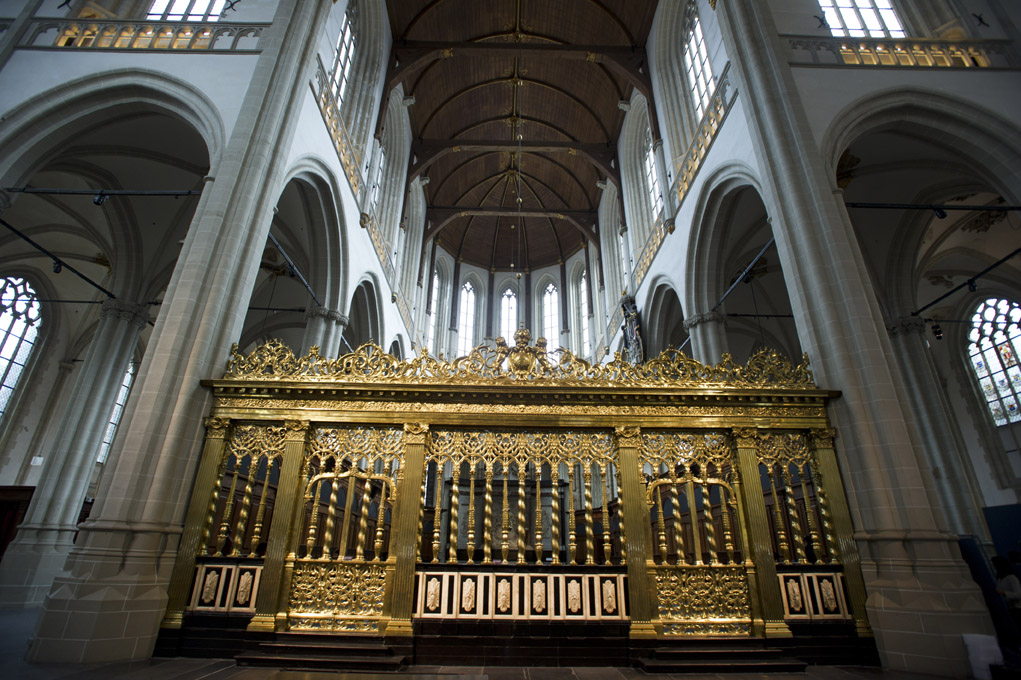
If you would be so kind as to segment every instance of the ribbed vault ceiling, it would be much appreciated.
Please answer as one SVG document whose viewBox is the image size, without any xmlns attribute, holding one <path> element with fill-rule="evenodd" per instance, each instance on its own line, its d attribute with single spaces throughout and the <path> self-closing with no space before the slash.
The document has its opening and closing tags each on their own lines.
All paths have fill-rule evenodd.
<svg viewBox="0 0 1021 680">
<path fill-rule="evenodd" d="M 586 240 L 597 241 L 596 214 L 600 197 L 599 181 L 619 182 L 615 147 L 625 114 L 618 102 L 629 99 L 633 88 L 649 89 L 644 47 L 657 3 L 620 0 L 387 0 L 395 47 L 387 86 L 403 83 L 405 95 L 415 97 L 410 113 L 413 140 L 410 179 L 426 176 L 427 237 L 435 234 L 441 247 L 466 262 L 493 270 L 552 266 L 578 250 Z"/>
</svg>

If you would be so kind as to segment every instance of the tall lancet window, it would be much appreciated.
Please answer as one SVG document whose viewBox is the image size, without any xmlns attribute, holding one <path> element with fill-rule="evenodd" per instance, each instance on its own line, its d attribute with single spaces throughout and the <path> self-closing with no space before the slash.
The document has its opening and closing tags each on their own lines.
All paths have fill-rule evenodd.
<svg viewBox="0 0 1021 680">
<path fill-rule="evenodd" d="M 714 79 L 705 42 L 698 17 L 694 10 L 694 3 L 692 3 L 686 30 L 683 54 L 684 66 L 697 118 L 701 118 L 707 109 L 714 87 Z"/>
<path fill-rule="evenodd" d="M 18 277 L 7 277 L 0 280 L 0 418 L 5 412 L 34 347 L 41 321 L 41 308 L 35 292 L 26 280 Z"/>
<path fill-rule="evenodd" d="M 645 141 L 644 164 L 644 170 L 647 190 L 653 217 L 654 219 L 659 217 L 663 208 L 663 196 L 656 168 L 655 153 L 653 144 L 651 131 L 647 131 Z"/>
<path fill-rule="evenodd" d="M 349 8 L 343 17 L 343 21 L 336 44 L 334 59 L 330 73 L 331 89 L 338 103 L 343 101 L 349 85 L 356 42 L 356 38 L 352 16 L 352 9 Z"/>
<path fill-rule="evenodd" d="M 578 287 L 579 297 L 580 322 L 581 338 L 581 345 L 582 355 L 586 357 L 591 353 L 591 345 L 589 337 L 589 316 L 588 293 L 587 270 L 581 274 Z"/>
<path fill-rule="evenodd" d="M 381 146 L 379 162 L 377 169 L 375 180 L 372 186 L 371 203 L 374 209 L 378 206 L 381 195 L 381 187 L 383 182 L 386 165 L 386 148 Z"/>
<path fill-rule="evenodd" d="M 97 463 L 105 463 L 107 458 L 128 397 L 135 375 L 135 364 L 131 362 L 122 380 L 122 384 L 117 396 L 107 424 L 97 458 Z"/>
<path fill-rule="evenodd" d="M 474 347 L 474 334 L 476 303 L 476 294 L 471 282 L 466 281 L 461 289 L 459 305 L 458 342 L 458 356 L 467 356 Z"/>
<path fill-rule="evenodd" d="M 559 330 L 560 322 L 559 299 L 559 291 L 553 283 L 549 283 L 544 291 L 542 304 L 544 337 L 547 341 L 547 352 L 552 355 L 559 349 Z"/>
<path fill-rule="evenodd" d="M 907 35 L 890 0 L 818 0 L 820 8 L 832 35 L 843 37 L 902 38 Z"/>
<path fill-rule="evenodd" d="M 435 355 L 438 354 L 434 346 L 435 334 L 439 317 L 439 297 L 440 279 L 438 270 L 434 270 L 431 283 L 432 289 L 430 300 L 432 304 L 431 312 L 427 320 L 427 326 L 425 344 L 426 348 Z"/>
<path fill-rule="evenodd" d="M 220 18 L 225 6 L 225 0 L 155 0 L 150 6 L 146 20 L 153 21 L 217 22 Z"/>
<path fill-rule="evenodd" d="M 500 334 L 509 344 L 513 344 L 513 338 L 517 328 L 517 294 L 510 288 L 506 288 L 502 295 L 500 302 Z"/>
<path fill-rule="evenodd" d="M 1018 358 L 1021 353 L 1021 307 L 1018 303 L 1004 299 L 989 298 L 977 307 L 972 318 L 973 326 L 969 334 L 969 353 L 973 371 L 995 424 L 1000 426 L 1021 421 L 1021 366 Z"/>
</svg>

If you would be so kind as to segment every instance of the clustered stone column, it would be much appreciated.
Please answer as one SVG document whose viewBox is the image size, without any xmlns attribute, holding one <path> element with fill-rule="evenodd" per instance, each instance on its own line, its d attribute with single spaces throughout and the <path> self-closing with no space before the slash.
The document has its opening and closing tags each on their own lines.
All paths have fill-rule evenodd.
<svg viewBox="0 0 1021 680">
<path fill-rule="evenodd" d="M 109 298 L 103 304 L 97 329 L 84 359 L 54 439 L 53 449 L 47 453 L 40 481 L 16 538 L 8 548 L 0 568 L 0 604 L 9 607 L 33 607 L 41 604 L 55 576 L 59 573 L 72 546 L 82 505 L 116 398 L 137 345 L 140 332 L 148 322 L 148 306 Z"/>
<path fill-rule="evenodd" d="M 317 306 L 306 312 L 306 326 L 301 349 L 302 354 L 307 353 L 312 346 L 318 346 L 320 350 L 320 355 L 326 357 L 336 357 L 343 353 L 341 345 L 341 338 L 349 323 L 349 317 L 336 310 Z"/>
</svg>

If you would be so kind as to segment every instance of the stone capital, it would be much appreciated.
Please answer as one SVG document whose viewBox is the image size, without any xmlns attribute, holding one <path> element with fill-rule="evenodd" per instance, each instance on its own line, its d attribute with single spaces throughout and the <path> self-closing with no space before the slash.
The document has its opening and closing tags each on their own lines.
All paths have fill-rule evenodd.
<svg viewBox="0 0 1021 680">
<path fill-rule="evenodd" d="M 307 319 L 319 317 L 335 322 L 346 328 L 349 322 L 349 317 L 336 310 L 330 309 L 325 307 L 317 306 L 307 310 L 305 315 Z"/>
<path fill-rule="evenodd" d="M 683 328 L 687 331 L 701 324 L 714 322 L 721 323 L 726 327 L 726 316 L 724 313 L 715 311 L 701 313 L 695 314 L 683 320 Z"/>
<path fill-rule="evenodd" d="M 922 318 L 915 316 L 907 316 L 899 318 L 887 327 L 888 332 L 891 337 L 895 337 L 900 335 L 923 334 L 927 326 L 926 322 Z"/>
<path fill-rule="evenodd" d="M 137 303 L 111 298 L 109 298 L 102 303 L 101 318 L 116 318 L 133 324 L 142 330 L 149 321 L 149 305 L 144 303 Z"/>
</svg>

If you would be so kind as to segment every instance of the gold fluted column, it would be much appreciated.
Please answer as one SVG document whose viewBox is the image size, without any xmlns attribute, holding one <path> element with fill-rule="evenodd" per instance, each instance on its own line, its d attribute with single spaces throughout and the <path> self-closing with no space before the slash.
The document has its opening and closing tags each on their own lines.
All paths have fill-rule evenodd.
<svg viewBox="0 0 1021 680">
<path fill-rule="evenodd" d="M 168 590 L 168 606 L 161 628 L 181 628 L 184 610 L 188 602 L 195 569 L 195 559 L 200 549 L 204 547 L 203 535 L 207 538 L 213 518 L 209 510 L 211 505 L 214 514 L 219 490 L 219 479 L 223 472 L 228 431 L 230 423 L 229 419 L 212 417 L 205 419 L 206 434 L 202 456 L 194 486 L 196 490 L 206 489 L 209 493 L 193 493 L 185 520 L 184 530 L 177 553 L 174 571 Z"/>
<path fill-rule="evenodd" d="M 768 637 L 792 637 L 792 633 L 784 621 L 783 607 L 771 542 L 769 520 L 761 490 L 758 456 L 756 450 L 757 429 L 753 428 L 736 428 L 734 432 L 738 460 L 747 526 L 745 530 L 751 550 L 751 559 L 754 564 L 754 570 L 748 569 L 749 586 L 750 592 L 758 594 L 758 612 L 753 599 L 753 629 L 756 634 L 762 634 Z"/>
<path fill-rule="evenodd" d="M 422 496 L 421 492 L 423 480 L 425 448 L 428 424 L 422 423 L 405 423 L 404 428 L 404 457 L 401 475 L 398 482 L 397 495 L 393 516 L 388 563 L 388 583 L 383 615 L 389 619 L 382 629 L 386 637 L 412 637 L 412 617 L 415 569 L 418 540 L 418 519 Z"/>
<path fill-rule="evenodd" d="M 872 632 L 866 616 L 866 594 L 858 550 L 855 542 L 849 508 L 842 483 L 834 449 L 835 430 L 831 428 L 811 429 L 810 443 L 814 451 L 821 478 L 816 480 L 817 493 L 829 508 L 832 518 L 836 546 L 839 559 L 844 568 L 844 577 L 850 600 L 850 606 L 859 637 L 872 637 Z"/>
<path fill-rule="evenodd" d="M 277 495 L 274 506 L 273 519 L 267 539 L 267 545 L 260 582 L 255 604 L 256 612 L 248 626 L 248 630 L 271 631 L 279 627 L 282 631 L 286 625 L 289 579 L 284 578 L 285 562 L 288 557 L 289 540 L 297 513 L 295 509 L 303 503 L 303 482 L 300 478 L 310 422 L 306 421 L 285 421 L 283 462 L 280 472 Z M 270 483 L 267 475 L 266 484 Z"/>
<path fill-rule="evenodd" d="M 628 584 L 631 612 L 630 638 L 657 638 L 658 609 L 654 587 L 654 582 L 649 573 L 652 566 L 651 531 L 647 525 L 645 531 L 637 525 L 626 534 Z M 621 480 L 620 496 L 624 507 L 624 516 L 630 520 L 648 525 L 649 512 L 645 506 L 645 495 L 641 477 L 641 465 L 639 457 L 640 441 L 640 428 L 632 426 L 617 426 L 615 435 Z"/>
</svg>

